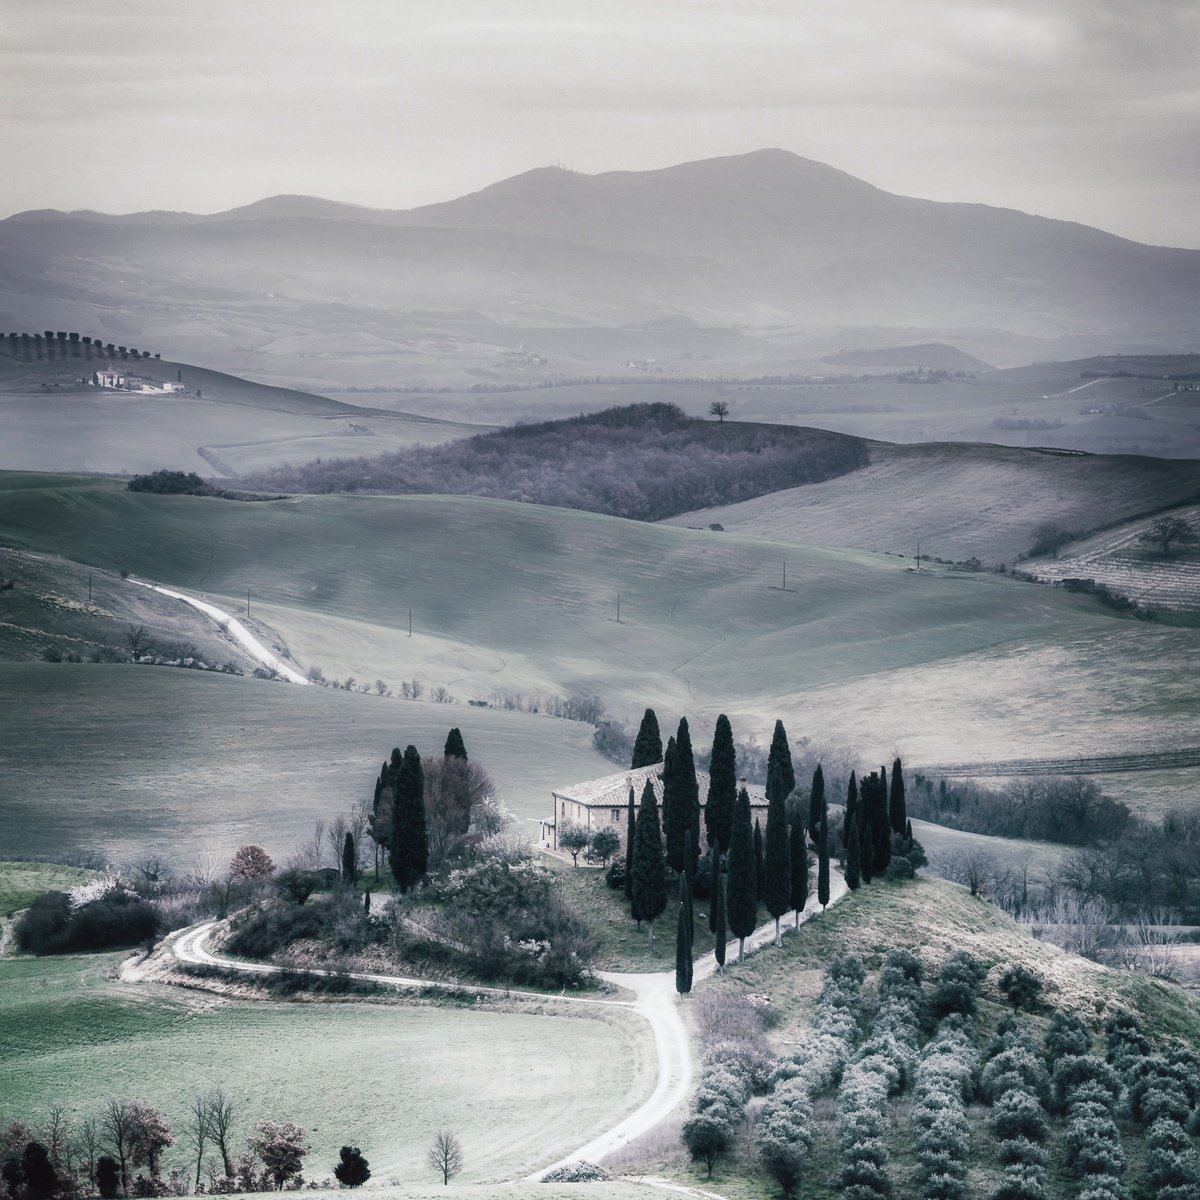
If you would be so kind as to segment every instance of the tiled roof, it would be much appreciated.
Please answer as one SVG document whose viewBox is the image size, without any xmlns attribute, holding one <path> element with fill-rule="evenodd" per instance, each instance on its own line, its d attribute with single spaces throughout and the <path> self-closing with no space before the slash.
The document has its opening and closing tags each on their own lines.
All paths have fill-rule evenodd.
<svg viewBox="0 0 1200 1200">
<path fill-rule="evenodd" d="M 589 808 L 623 807 L 627 804 L 630 788 L 634 790 L 635 802 L 640 799 L 646 780 L 650 778 L 658 803 L 662 803 L 663 785 L 661 777 L 662 763 L 617 773 L 596 779 L 553 789 L 553 794 L 557 797 L 573 801 Z M 746 784 L 752 808 L 766 808 L 767 801 L 762 787 Z M 696 774 L 701 806 L 706 802 L 709 785 L 709 775 L 697 769 Z"/>
</svg>

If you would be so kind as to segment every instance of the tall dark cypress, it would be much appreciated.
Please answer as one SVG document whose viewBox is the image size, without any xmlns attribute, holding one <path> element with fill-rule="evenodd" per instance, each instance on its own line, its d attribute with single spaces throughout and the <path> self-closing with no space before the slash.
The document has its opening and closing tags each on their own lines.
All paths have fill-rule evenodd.
<svg viewBox="0 0 1200 1200">
<path fill-rule="evenodd" d="M 453 727 L 448 734 L 442 755 L 447 758 L 456 758 L 465 762 L 469 761 L 463 738 L 459 727 Z"/>
<path fill-rule="evenodd" d="M 814 771 L 810 795 L 808 833 L 813 845 L 817 843 L 819 834 L 820 824 L 825 811 L 825 787 L 822 767 L 819 763 Z"/>
<path fill-rule="evenodd" d="M 654 946 L 654 923 L 667 907 L 667 879 L 662 849 L 661 829 L 657 802 L 652 784 L 648 779 L 645 784 L 638 809 L 635 827 L 632 914 L 635 920 L 649 922 L 648 947 L 652 953 Z"/>
<path fill-rule="evenodd" d="M 776 719 L 772 740 L 769 751 L 767 769 L 767 799 L 771 800 L 772 778 L 772 771 L 776 766 L 780 769 L 776 786 L 783 787 L 783 797 L 785 801 L 794 789 L 796 783 L 793 763 L 786 731 L 781 720 Z"/>
<path fill-rule="evenodd" d="M 714 955 L 719 973 L 723 973 L 723 969 L 726 959 L 727 930 L 727 898 L 725 882 L 719 871 L 714 877 L 715 915 L 712 924 L 714 943 Z"/>
<path fill-rule="evenodd" d="M 856 774 L 852 771 L 849 779 L 847 795 L 847 799 L 842 831 L 842 844 L 844 848 L 848 848 L 850 843 L 849 838 L 849 831 L 850 823 L 857 812 L 859 805 L 859 798 Z"/>
<path fill-rule="evenodd" d="M 686 899 L 689 945 L 693 944 L 695 930 L 693 896 L 694 878 L 694 872 L 685 871 L 681 875 L 681 879 L 685 881 L 684 895 Z M 685 862 L 691 862 L 691 835 L 689 831 L 685 839 Z"/>
<path fill-rule="evenodd" d="M 857 812 L 849 820 L 849 824 L 847 832 L 848 842 L 844 875 L 847 886 L 852 891 L 857 890 L 861 884 L 861 840 Z"/>
<path fill-rule="evenodd" d="M 690 816 L 686 809 L 686 800 L 682 793 L 676 771 L 676 742 L 670 737 L 663 760 L 662 778 L 663 783 L 662 818 L 664 838 L 667 860 L 671 870 L 678 873 L 684 871 L 684 841 L 690 825 Z"/>
<path fill-rule="evenodd" d="M 761 898 L 776 923 L 776 945 L 780 944 L 780 917 L 790 909 L 792 886 L 789 838 L 784 794 L 781 784 L 773 789 L 768 787 L 769 794 L 765 841 L 764 881 Z M 781 770 L 777 762 L 772 773 L 777 776 Z"/>
<path fill-rule="evenodd" d="M 828 905 L 830 898 L 830 860 L 828 826 L 828 816 L 826 812 L 822 816 L 818 833 L 818 871 L 817 898 L 824 911 Z"/>
<path fill-rule="evenodd" d="M 343 881 L 352 886 L 356 883 L 356 852 L 353 833 L 346 831 L 344 839 L 341 856 L 341 873 Z"/>
<path fill-rule="evenodd" d="M 756 902 L 762 902 L 765 880 L 765 868 L 763 834 L 759 820 L 755 817 L 753 828 L 753 842 L 755 865 L 755 894 Z"/>
<path fill-rule="evenodd" d="M 901 758 L 896 757 L 893 764 L 890 787 L 889 810 L 890 826 L 893 832 L 899 835 L 905 835 L 907 824 L 906 797 Z"/>
<path fill-rule="evenodd" d="M 860 804 L 856 817 L 858 828 L 858 840 L 860 852 L 859 859 L 860 876 L 863 883 L 871 884 L 874 873 L 874 846 L 872 826 L 864 807 Z"/>
<path fill-rule="evenodd" d="M 414 746 L 408 745 L 405 750 L 396 775 L 393 824 L 392 867 L 394 878 L 402 893 L 406 892 L 424 877 L 428 866 L 428 840 L 423 793 L 423 771 L 419 754 Z"/>
<path fill-rule="evenodd" d="M 728 915 L 730 932 L 739 939 L 739 963 L 744 957 L 744 939 L 754 931 L 757 917 L 756 877 L 749 797 L 744 787 L 737 795 L 731 826 L 730 844 L 728 856 Z"/>
<path fill-rule="evenodd" d="M 724 853 L 730 848 L 731 827 L 734 805 L 737 793 L 736 754 L 731 726 L 726 714 L 720 714 L 717 719 L 709 765 L 709 789 L 704 808 L 705 827 L 708 840 L 719 844 Z"/>
<path fill-rule="evenodd" d="M 629 792 L 627 811 L 627 827 L 625 849 L 625 894 L 626 900 L 631 902 L 633 897 L 633 873 L 635 838 L 635 799 L 634 790 L 631 785 Z"/>
<path fill-rule="evenodd" d="M 688 826 L 692 832 L 692 860 L 691 871 L 694 875 L 700 851 L 699 788 L 689 727 L 686 718 L 681 718 L 675 739 L 676 749 L 672 770 L 673 780 L 678 789 L 679 809 L 688 815 Z"/>
<path fill-rule="evenodd" d="M 789 864 L 790 880 L 789 901 L 791 909 L 795 911 L 795 925 L 797 929 L 800 922 L 800 914 L 805 907 L 809 896 L 810 878 L 810 867 L 805 826 L 797 813 L 797 818 L 790 827 L 789 840 Z M 768 816 L 768 830 L 771 824 Z"/>
<path fill-rule="evenodd" d="M 646 708 L 636 738 L 632 757 L 631 768 L 636 769 L 663 761 L 663 747 L 657 718 L 653 708 Z"/>
<path fill-rule="evenodd" d="M 891 832 L 886 770 L 882 766 L 879 775 L 875 779 L 869 812 L 873 842 L 872 873 L 877 876 L 883 875 L 891 861 Z"/>
<path fill-rule="evenodd" d="M 689 887 L 686 872 L 679 875 L 679 899 L 677 921 L 676 954 L 676 974 L 675 981 L 677 991 L 681 996 L 690 992 L 693 978 L 693 964 L 689 909 Z"/>
</svg>

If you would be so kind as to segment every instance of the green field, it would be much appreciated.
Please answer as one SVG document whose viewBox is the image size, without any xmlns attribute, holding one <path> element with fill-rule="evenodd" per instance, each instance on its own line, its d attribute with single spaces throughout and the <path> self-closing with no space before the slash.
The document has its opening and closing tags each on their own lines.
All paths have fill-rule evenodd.
<svg viewBox="0 0 1200 1200">
<path fill-rule="evenodd" d="M 117 865 L 125 865 L 145 847 L 164 854 L 180 868 L 189 868 L 204 846 L 230 854 L 243 842 L 259 843 L 273 855 L 284 856 L 310 836 L 315 819 L 332 817 L 371 795 L 380 764 L 393 746 L 413 743 L 424 754 L 440 754 L 449 727 L 459 725 L 472 758 L 486 767 L 524 836 L 536 836 L 535 819 L 549 812 L 551 788 L 609 773 L 614 768 L 591 749 L 591 726 L 548 717 L 399 700 L 165 668 L 37 663 L 0 665 L 0 824 L 9 853 L 53 853 L 76 847 L 98 847 Z"/>
<path fill-rule="evenodd" d="M 0 917 L 10 916 L 15 912 L 26 907 L 39 896 L 49 891 L 66 891 L 96 877 L 96 871 L 51 863 L 0 860 Z"/>
<path fill-rule="evenodd" d="M 292 1119 L 310 1130 L 313 1152 L 304 1175 L 319 1179 L 331 1175 L 339 1145 L 360 1145 L 379 1183 L 427 1179 L 424 1150 L 437 1128 L 453 1128 L 465 1148 L 464 1184 L 512 1179 L 554 1160 L 610 1125 L 640 1101 L 640 1083 L 630 1083 L 648 1050 L 645 1029 L 615 1009 L 595 1018 L 583 1009 L 562 1015 L 384 1004 L 290 1004 L 234 1002 L 157 985 L 125 985 L 108 977 L 120 957 L 109 955 L 42 960 L 0 960 L 0 1120 L 22 1117 L 36 1124 L 52 1103 L 61 1103 L 75 1119 L 93 1115 L 108 1096 L 144 1099 L 164 1108 L 179 1138 L 194 1093 L 221 1085 L 236 1103 L 236 1140 L 244 1139 L 255 1119 Z M 188 1151 L 182 1144 L 165 1152 L 164 1166 L 187 1166 Z"/>
<path fill-rule="evenodd" d="M 765 738 L 777 716 L 792 734 L 873 764 L 900 753 L 909 766 L 1120 752 L 1156 753 L 1191 744 L 1200 702 L 1192 683 L 1198 660 L 1196 631 L 1122 619 L 1087 597 L 987 574 L 933 567 L 917 574 L 889 555 L 798 546 L 534 506 L 458 497 L 303 497 L 263 504 L 132 494 L 111 482 L 36 475 L 0 476 L 0 539 L 204 592 L 234 610 L 250 588 L 254 617 L 275 629 L 302 669 L 318 664 L 329 677 L 398 683 L 414 677 L 464 700 L 507 692 L 597 693 L 616 715 L 633 720 L 651 703 L 668 729 L 686 712 L 702 745 L 717 711 L 728 712 L 738 735 Z M 74 675 L 31 675 L 2 699 L 25 734 L 7 749 L 11 779 L 36 780 L 45 773 L 46 746 L 78 722 L 127 795 L 130 784 L 162 837 L 184 807 L 249 814 L 279 808 L 262 800 L 286 744 L 285 772 L 320 780 L 328 811 L 358 794 L 381 750 L 409 739 L 402 725 L 418 712 L 423 746 L 437 741 L 436 729 L 479 717 L 461 704 L 445 710 L 328 693 L 303 697 L 234 680 L 231 691 L 195 691 L 231 683 L 123 678 L 119 697 L 88 667 L 77 674 L 101 690 L 73 702 Z M 514 764 L 497 768 L 510 804 L 523 818 L 541 815 L 540 789 L 609 771 L 587 748 L 587 730 L 575 725 L 566 736 L 575 757 L 547 763 L 535 741 L 480 757 Z M 271 820 L 295 829 L 309 823 L 311 799 Z M 163 773 L 158 744 L 170 746 L 193 774 Z M 183 694 L 217 697 L 192 721 Z M 294 738 L 287 730 L 300 710 L 317 735 Z M 263 820 L 244 816 L 219 826 L 240 834 Z M 95 814 L 86 813 L 70 828 L 77 839 Z M 267 729 L 281 704 L 283 731 Z M 10 798 L 32 815 L 34 799 Z M 314 796 L 303 780 L 291 795 Z M 779 588 L 786 558 L 789 591 Z"/>
<path fill-rule="evenodd" d="M 986 564 L 1012 564 L 1034 544 L 1034 529 L 1047 521 L 1069 531 L 1094 529 L 1200 495 L 1200 462 L 1121 456 L 1065 455 L 969 443 L 902 446 L 872 443 L 868 467 L 826 482 L 780 491 L 732 505 L 709 508 L 671 518 L 665 523 L 698 528 L 719 522 L 727 531 L 787 542 L 881 551 L 913 558 L 919 542 L 922 555 L 956 561 L 977 557 Z"/>
</svg>

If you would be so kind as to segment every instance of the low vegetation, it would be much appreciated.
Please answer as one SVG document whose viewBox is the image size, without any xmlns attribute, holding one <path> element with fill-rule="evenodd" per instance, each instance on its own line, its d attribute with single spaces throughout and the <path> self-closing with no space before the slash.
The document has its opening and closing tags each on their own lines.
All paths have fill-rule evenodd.
<svg viewBox="0 0 1200 1200">
<path fill-rule="evenodd" d="M 841 475 L 866 464 L 868 454 L 861 439 L 807 428 L 721 421 L 715 424 L 690 418 L 675 404 L 649 402 L 563 420 L 511 427 L 438 447 L 408 449 L 373 458 L 319 460 L 297 468 L 279 468 L 246 483 L 264 489 L 319 493 L 454 494 L 523 501 L 651 521 L 707 506 L 729 503 Z"/>
</svg>

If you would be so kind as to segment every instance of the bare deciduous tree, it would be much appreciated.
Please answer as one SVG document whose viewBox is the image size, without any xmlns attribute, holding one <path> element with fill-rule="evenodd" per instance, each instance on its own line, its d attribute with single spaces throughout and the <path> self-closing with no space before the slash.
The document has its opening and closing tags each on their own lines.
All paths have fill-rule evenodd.
<svg viewBox="0 0 1200 1200">
<path fill-rule="evenodd" d="M 197 1093 L 193 1098 L 188 1115 L 188 1125 L 185 1136 L 196 1153 L 196 1173 L 195 1188 L 200 1187 L 205 1147 L 209 1139 L 209 1116 L 208 1101 L 205 1095 Z"/>
<path fill-rule="evenodd" d="M 230 1155 L 231 1131 L 235 1114 L 234 1105 L 221 1088 L 216 1088 L 206 1094 L 204 1099 L 206 1108 L 207 1136 L 220 1152 L 226 1177 L 231 1179 L 234 1175 L 234 1168 Z"/>
<path fill-rule="evenodd" d="M 125 636 L 126 643 L 133 658 L 140 658 L 148 649 L 152 640 L 151 636 L 144 625 L 131 625 L 126 627 Z"/>
<path fill-rule="evenodd" d="M 463 1163 L 462 1148 L 458 1139 L 451 1131 L 443 1130 L 436 1133 L 427 1151 L 426 1161 L 434 1171 L 441 1175 L 444 1186 L 448 1184 L 449 1180 L 461 1172 Z"/>
</svg>

